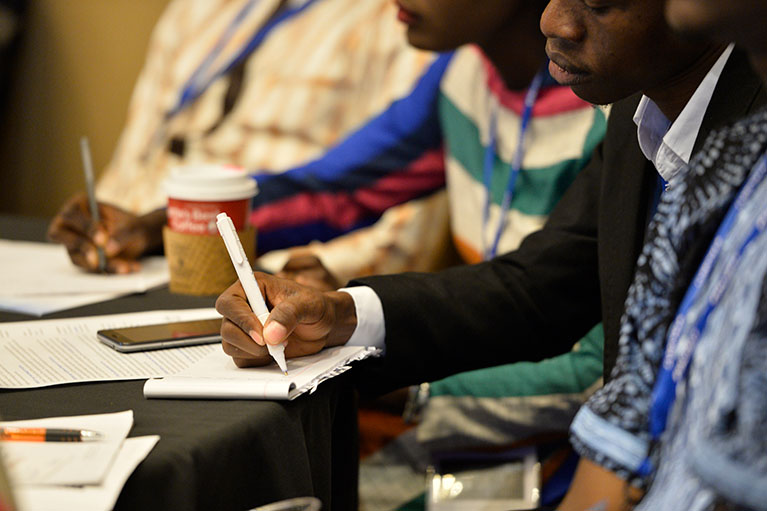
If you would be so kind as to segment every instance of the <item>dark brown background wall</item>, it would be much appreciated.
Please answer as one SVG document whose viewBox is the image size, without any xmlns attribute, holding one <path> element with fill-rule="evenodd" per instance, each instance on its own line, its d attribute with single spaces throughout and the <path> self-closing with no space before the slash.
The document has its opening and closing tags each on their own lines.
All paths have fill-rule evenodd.
<svg viewBox="0 0 767 511">
<path fill-rule="evenodd" d="M 53 215 L 65 199 L 84 187 L 79 151 L 79 139 L 83 134 L 89 137 L 97 176 L 110 157 L 124 121 L 131 90 L 143 62 L 150 32 L 168 0 L 31 0 L 9 77 L 10 87 L 0 110 L 0 212 L 49 217 Z"/>
</svg>

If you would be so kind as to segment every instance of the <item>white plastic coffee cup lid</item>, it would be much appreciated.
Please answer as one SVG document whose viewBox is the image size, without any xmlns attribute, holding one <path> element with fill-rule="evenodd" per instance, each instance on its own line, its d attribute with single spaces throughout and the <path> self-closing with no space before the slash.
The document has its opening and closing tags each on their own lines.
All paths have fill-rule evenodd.
<svg viewBox="0 0 767 511">
<path fill-rule="evenodd" d="M 242 169 L 236 167 L 217 165 L 186 165 L 172 168 L 168 177 L 165 182 L 165 189 L 169 197 L 176 199 L 194 201 L 231 201 L 255 197 L 257 190 L 256 181 Z"/>
</svg>

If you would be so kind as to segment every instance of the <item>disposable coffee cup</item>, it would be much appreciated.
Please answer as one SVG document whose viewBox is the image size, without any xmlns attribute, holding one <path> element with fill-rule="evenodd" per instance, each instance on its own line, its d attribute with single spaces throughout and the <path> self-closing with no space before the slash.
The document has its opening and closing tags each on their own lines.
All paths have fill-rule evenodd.
<svg viewBox="0 0 767 511">
<path fill-rule="evenodd" d="M 255 231 L 248 223 L 251 202 L 257 191 L 256 182 L 241 168 L 217 165 L 188 165 L 172 168 L 165 184 L 168 201 L 167 215 L 168 222 L 163 231 L 164 248 L 170 271 L 170 290 L 175 293 L 195 295 L 210 295 L 219 294 L 236 280 L 237 276 L 216 226 L 216 216 L 223 211 L 231 218 L 237 230 L 247 255 L 252 263 L 255 253 Z"/>
</svg>

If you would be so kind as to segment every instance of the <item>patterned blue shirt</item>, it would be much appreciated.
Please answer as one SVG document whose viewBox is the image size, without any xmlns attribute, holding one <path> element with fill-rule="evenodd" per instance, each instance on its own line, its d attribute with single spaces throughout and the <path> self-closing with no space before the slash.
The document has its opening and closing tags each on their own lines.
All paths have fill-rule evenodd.
<svg viewBox="0 0 767 511">
<path fill-rule="evenodd" d="M 635 278 L 628 295 L 620 332 L 619 357 L 610 382 L 590 399 L 572 423 L 572 443 L 583 456 L 650 490 L 637 509 L 660 510 L 767 509 L 767 306 L 765 280 L 767 273 L 767 235 L 758 236 L 747 248 L 726 291 L 703 331 L 688 376 L 679 387 L 667 429 L 657 446 L 650 442 L 648 419 L 653 387 L 664 352 L 668 331 L 682 297 L 733 198 L 767 148 L 767 110 L 710 135 L 702 151 L 692 160 L 688 171 L 672 180 L 649 227 L 647 242 L 639 258 Z M 715 280 L 725 263 L 741 245 L 740 241 L 758 213 L 767 207 L 767 182 L 762 182 L 737 218 L 710 277 Z M 648 454 L 659 469 L 648 477 L 638 477 L 635 472 Z M 709 283 L 698 296 L 698 302 L 706 300 L 712 291 Z"/>
</svg>

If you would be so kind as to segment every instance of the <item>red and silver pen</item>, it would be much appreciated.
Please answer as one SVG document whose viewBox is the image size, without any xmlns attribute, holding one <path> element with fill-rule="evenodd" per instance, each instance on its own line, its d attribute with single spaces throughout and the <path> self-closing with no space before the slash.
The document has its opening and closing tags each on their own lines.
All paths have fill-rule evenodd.
<svg viewBox="0 0 767 511">
<path fill-rule="evenodd" d="M 0 427 L 0 441 L 17 441 L 40 442 L 76 442 L 101 440 L 103 436 L 101 433 L 89 430 L 52 428 L 18 427 L 12 427 Z"/>
</svg>

